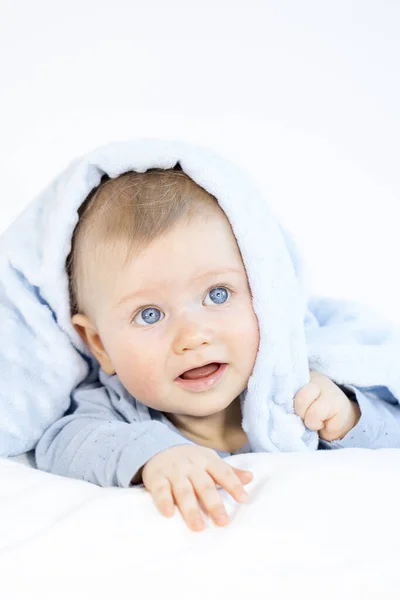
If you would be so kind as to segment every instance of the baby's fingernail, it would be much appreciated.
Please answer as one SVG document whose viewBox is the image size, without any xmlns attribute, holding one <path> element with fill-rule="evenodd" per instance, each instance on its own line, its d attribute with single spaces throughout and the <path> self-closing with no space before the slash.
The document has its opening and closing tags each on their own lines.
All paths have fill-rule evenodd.
<svg viewBox="0 0 400 600">
<path fill-rule="evenodd" d="M 175 511 L 174 508 L 175 507 L 170 505 L 166 507 L 165 506 L 163 512 L 164 516 L 168 517 L 168 518 L 173 516 Z"/>
<path fill-rule="evenodd" d="M 222 511 L 215 514 L 214 513 L 214 518 L 215 522 L 219 525 L 223 525 L 227 523 L 229 520 L 229 518 L 225 511 Z"/>
<path fill-rule="evenodd" d="M 243 491 L 239 493 L 238 497 L 239 501 L 246 501 L 248 499 L 248 495 L 246 491 L 243 490 Z"/>
<path fill-rule="evenodd" d="M 205 525 L 203 520 L 199 518 L 198 519 L 194 519 L 192 522 L 192 525 L 196 530 L 203 529 Z"/>
</svg>

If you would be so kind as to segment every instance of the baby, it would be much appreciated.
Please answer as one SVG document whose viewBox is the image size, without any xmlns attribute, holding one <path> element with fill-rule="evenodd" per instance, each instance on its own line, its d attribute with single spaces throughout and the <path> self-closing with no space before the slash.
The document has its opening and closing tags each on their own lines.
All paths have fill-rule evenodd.
<svg viewBox="0 0 400 600">
<path fill-rule="evenodd" d="M 246 500 L 245 486 L 252 478 L 251 473 L 231 466 L 222 459 L 230 454 L 252 452 L 242 427 L 241 398 L 253 369 L 259 345 L 259 330 L 244 264 L 229 222 L 216 200 L 178 167 L 173 170 L 152 169 L 142 173 L 128 172 L 114 179 L 105 178 L 81 206 L 66 267 L 69 276 L 72 322 L 100 367 L 96 379 L 77 388 L 73 393 L 70 412 L 47 429 L 36 448 L 37 465 L 41 469 L 103 485 L 129 486 L 141 483 L 150 492 L 161 515 L 172 516 L 176 504 L 188 526 L 195 532 L 206 527 L 199 506 L 219 525 L 227 525 L 228 517 L 216 485 L 226 489 L 239 503 Z M 320 448 L 345 447 L 339 443 L 355 432 L 362 413 L 358 401 L 363 395 L 338 386 L 321 373 L 311 372 L 310 383 L 301 389 L 294 399 L 294 409 L 309 429 L 319 432 Z"/>
</svg>

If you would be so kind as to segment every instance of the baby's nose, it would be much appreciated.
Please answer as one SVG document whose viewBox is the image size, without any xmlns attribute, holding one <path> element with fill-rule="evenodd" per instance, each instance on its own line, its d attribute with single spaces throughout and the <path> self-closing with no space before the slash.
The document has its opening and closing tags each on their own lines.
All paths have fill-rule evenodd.
<svg viewBox="0 0 400 600">
<path fill-rule="evenodd" d="M 195 350 L 204 345 L 208 345 L 212 342 L 213 334 L 211 329 L 208 324 L 203 321 L 185 319 L 178 327 L 174 340 L 174 351 L 177 353 L 183 353 L 189 350 Z"/>
</svg>

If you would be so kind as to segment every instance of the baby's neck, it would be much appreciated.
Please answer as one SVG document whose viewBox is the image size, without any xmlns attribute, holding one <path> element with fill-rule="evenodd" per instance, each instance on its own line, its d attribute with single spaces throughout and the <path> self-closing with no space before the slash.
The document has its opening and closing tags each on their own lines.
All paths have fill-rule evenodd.
<svg viewBox="0 0 400 600">
<path fill-rule="evenodd" d="M 166 415 L 169 419 L 185 437 L 203 446 L 226 452 L 233 452 L 243 447 L 247 442 L 247 437 L 242 428 L 242 417 L 240 403 L 240 397 L 237 397 L 225 411 L 209 417 L 202 418 L 183 415 Z"/>
</svg>

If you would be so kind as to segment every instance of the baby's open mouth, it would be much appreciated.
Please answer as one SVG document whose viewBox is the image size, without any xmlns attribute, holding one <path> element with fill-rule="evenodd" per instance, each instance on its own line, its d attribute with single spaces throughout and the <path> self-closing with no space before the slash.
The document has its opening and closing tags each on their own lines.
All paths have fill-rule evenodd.
<svg viewBox="0 0 400 600">
<path fill-rule="evenodd" d="M 188 370 L 180 375 L 179 378 L 183 379 L 187 379 L 191 380 L 198 379 L 210 376 L 218 370 L 221 364 L 214 362 L 203 366 Z"/>
</svg>

